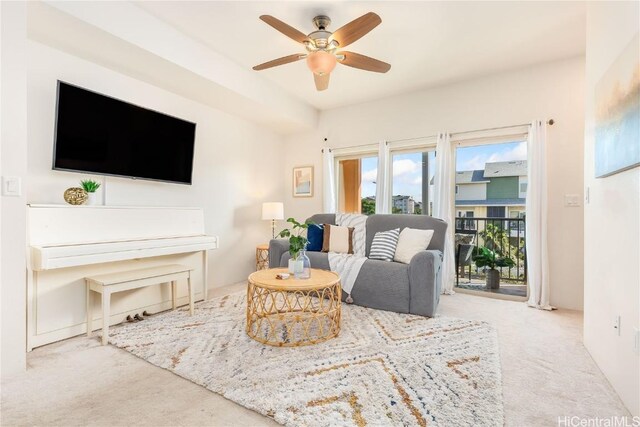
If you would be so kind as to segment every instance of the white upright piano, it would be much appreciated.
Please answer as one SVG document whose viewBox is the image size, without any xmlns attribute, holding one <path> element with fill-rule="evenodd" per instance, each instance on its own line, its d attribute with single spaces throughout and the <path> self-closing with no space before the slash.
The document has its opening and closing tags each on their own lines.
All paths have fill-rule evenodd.
<svg viewBox="0 0 640 427">
<path fill-rule="evenodd" d="M 202 208 L 184 208 L 41 205 L 28 205 L 28 331 L 27 350 L 86 332 L 86 301 L 84 277 L 91 274 L 121 271 L 175 262 L 192 266 L 195 270 L 196 300 L 207 299 L 208 251 L 218 247 L 218 237 L 205 234 L 204 215 Z M 145 310 L 151 313 L 171 308 L 169 284 L 158 287 L 151 287 L 124 293 L 112 303 L 111 324 L 120 323 L 128 314 L 141 313 Z M 178 303 L 187 302 L 186 284 L 178 283 Z M 102 320 L 96 317 L 94 323 Z"/>
</svg>

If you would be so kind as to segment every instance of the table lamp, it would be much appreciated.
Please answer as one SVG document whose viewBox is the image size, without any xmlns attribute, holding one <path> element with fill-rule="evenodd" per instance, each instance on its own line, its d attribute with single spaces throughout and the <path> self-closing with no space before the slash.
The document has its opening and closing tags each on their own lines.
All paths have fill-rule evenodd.
<svg viewBox="0 0 640 427">
<path fill-rule="evenodd" d="M 262 220 L 271 220 L 272 238 L 275 238 L 275 220 L 284 220 L 284 211 L 282 202 L 266 202 L 262 204 Z"/>
</svg>

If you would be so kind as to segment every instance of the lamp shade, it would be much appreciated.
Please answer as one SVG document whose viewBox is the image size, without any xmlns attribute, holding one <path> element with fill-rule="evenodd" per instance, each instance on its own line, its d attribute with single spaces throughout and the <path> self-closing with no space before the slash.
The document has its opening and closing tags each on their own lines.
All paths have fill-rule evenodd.
<svg viewBox="0 0 640 427">
<path fill-rule="evenodd" d="M 311 52 L 307 57 L 307 64 L 310 70 L 314 73 L 321 76 L 328 74 L 335 68 L 337 61 L 335 56 L 329 53 L 323 51 Z"/>
<path fill-rule="evenodd" d="M 262 220 L 280 220 L 284 219 L 284 210 L 282 202 L 266 202 L 262 204 Z"/>
</svg>

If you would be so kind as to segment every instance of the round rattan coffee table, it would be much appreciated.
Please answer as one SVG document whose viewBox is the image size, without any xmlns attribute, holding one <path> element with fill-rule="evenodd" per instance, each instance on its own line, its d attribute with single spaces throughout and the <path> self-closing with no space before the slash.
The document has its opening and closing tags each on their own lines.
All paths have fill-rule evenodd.
<svg viewBox="0 0 640 427">
<path fill-rule="evenodd" d="M 333 272 L 311 268 L 311 278 L 304 280 L 298 280 L 291 277 L 285 280 L 276 279 L 277 273 L 287 273 L 287 268 L 278 268 L 258 271 L 251 274 L 248 279 L 246 332 L 252 338 L 264 344 L 283 347 L 294 347 L 319 343 L 335 337 L 339 334 L 341 322 L 341 288 L 339 276 Z"/>
</svg>

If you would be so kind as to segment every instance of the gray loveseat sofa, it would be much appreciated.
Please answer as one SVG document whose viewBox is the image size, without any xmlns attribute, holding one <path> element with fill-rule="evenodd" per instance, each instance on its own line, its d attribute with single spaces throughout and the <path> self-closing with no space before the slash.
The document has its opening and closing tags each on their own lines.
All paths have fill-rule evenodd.
<svg viewBox="0 0 640 427">
<path fill-rule="evenodd" d="M 415 255 L 409 264 L 368 259 L 363 265 L 351 293 L 354 303 L 366 307 L 403 313 L 408 313 L 431 317 L 436 311 L 441 290 L 441 272 L 442 258 L 447 222 L 432 217 L 419 215 L 370 215 L 366 223 L 366 255 L 368 256 L 373 238 L 376 232 L 399 228 L 434 229 L 434 235 L 427 249 Z M 288 241 L 281 239 L 270 241 L 269 262 L 271 267 L 286 267 L 290 256 L 288 250 Z M 307 252 L 312 268 L 329 270 L 328 254 L 320 252 Z M 335 224 L 335 214 L 317 214 L 308 219 L 318 224 Z M 343 301 L 347 297 L 343 291 Z"/>
</svg>

